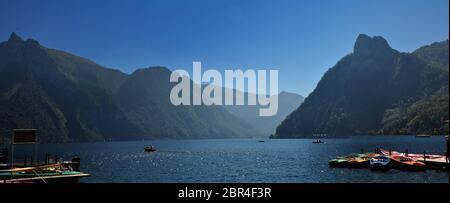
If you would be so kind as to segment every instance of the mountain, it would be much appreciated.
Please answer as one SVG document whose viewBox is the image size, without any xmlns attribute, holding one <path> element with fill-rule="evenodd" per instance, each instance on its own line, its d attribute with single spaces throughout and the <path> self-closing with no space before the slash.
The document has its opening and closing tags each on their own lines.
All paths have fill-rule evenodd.
<svg viewBox="0 0 450 203">
<path fill-rule="evenodd" d="M 169 96 L 172 88 L 175 84 L 169 81 L 171 72 L 167 68 L 161 67 L 154 67 L 152 68 L 140 69 L 131 74 L 118 91 L 117 96 L 119 102 L 124 110 L 132 121 L 137 124 L 142 131 L 146 132 L 146 135 L 153 138 L 204 138 L 219 137 L 223 138 L 228 137 L 249 137 L 261 135 L 244 121 L 232 115 L 221 106 L 175 106 L 171 104 Z M 194 83 L 191 82 L 191 88 Z"/>
<path fill-rule="evenodd" d="M 128 140 L 150 138 L 179 138 L 226 137 L 247 136 L 253 130 L 249 125 L 220 108 L 201 107 L 197 108 L 185 107 L 176 108 L 167 104 L 169 83 L 168 70 L 163 68 L 147 69 L 137 71 L 131 75 L 126 74 L 116 70 L 103 67 L 91 61 L 65 52 L 43 47 L 36 41 L 31 39 L 23 40 L 13 32 L 9 40 L 0 44 L 0 131 L 2 136 L 9 136 L 13 128 L 37 128 L 42 142 L 98 141 L 103 140 Z"/>
<path fill-rule="evenodd" d="M 307 137 L 317 133 L 325 133 L 331 136 L 343 136 L 359 134 L 409 134 L 426 133 L 432 131 L 443 134 L 445 130 L 444 120 L 448 120 L 448 58 L 448 40 L 440 43 L 435 43 L 429 46 L 423 47 L 412 53 L 401 53 L 391 48 L 385 39 L 378 36 L 372 37 L 362 34 L 356 40 L 353 52 L 343 58 L 333 67 L 326 72 L 314 90 L 305 100 L 301 106 L 288 116 L 277 128 L 275 137 L 279 138 L 300 137 Z M 427 110 L 422 110 L 424 106 L 428 106 Z M 446 109 L 446 112 L 439 112 Z"/>
<path fill-rule="evenodd" d="M 269 135 L 274 133 L 277 127 L 286 116 L 299 107 L 302 102 L 303 102 L 304 98 L 298 94 L 285 92 L 283 90 L 278 96 L 278 109 L 277 114 L 273 116 L 263 117 L 259 116 L 259 108 L 267 108 L 260 105 L 244 105 L 240 106 L 236 105 L 225 105 L 224 108 L 237 117 L 247 122 L 253 127 L 257 129 L 266 135 Z M 245 98 L 247 98 L 249 93 L 245 93 Z"/>
<path fill-rule="evenodd" d="M 434 65 L 448 70 L 449 68 L 449 42 L 450 41 L 446 40 L 441 42 L 436 42 L 430 45 L 424 46 L 420 48 L 413 52 L 413 54 L 422 59 Z"/>
<path fill-rule="evenodd" d="M 449 130 L 449 125 L 443 125 L 443 121 L 448 120 L 449 116 L 449 88 L 447 83 L 442 86 L 439 90 L 409 105 L 400 106 L 386 111 L 383 121 L 384 126 L 383 131 L 390 134 L 416 134 L 420 133 L 429 134 L 448 134 Z M 433 65 L 448 71 L 449 69 L 449 43 L 447 39 L 446 41 L 438 42 L 420 48 L 413 52 L 413 54 Z"/>
<path fill-rule="evenodd" d="M 76 140 L 84 141 L 89 140 L 99 140 L 119 137 L 126 134 L 131 136 L 139 133 L 132 123 L 128 122 L 124 114 L 113 101 L 105 87 L 114 86 L 116 79 L 122 79 L 126 76 L 120 72 L 106 69 L 90 61 L 62 52 L 42 47 L 37 41 L 30 39 L 25 41 L 13 33 L 8 41 L 0 44 L 0 85 L 1 93 L 0 122 L 3 132 L 16 128 L 38 128 L 43 142 L 64 142 Z M 109 73 L 112 77 L 108 78 Z"/>
</svg>

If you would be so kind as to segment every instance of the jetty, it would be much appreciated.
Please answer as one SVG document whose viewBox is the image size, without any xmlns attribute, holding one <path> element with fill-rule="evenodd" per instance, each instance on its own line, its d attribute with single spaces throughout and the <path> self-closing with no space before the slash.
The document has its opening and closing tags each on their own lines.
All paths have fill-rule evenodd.
<svg viewBox="0 0 450 203">
<path fill-rule="evenodd" d="M 445 155 L 427 154 L 424 152 L 421 154 L 417 154 L 409 153 L 407 149 L 403 152 L 394 151 L 392 150 L 377 149 L 373 152 L 351 154 L 346 156 L 340 156 L 333 159 L 328 162 L 330 167 L 335 168 L 339 167 L 358 168 L 369 168 L 373 170 L 379 169 L 388 170 L 391 168 L 402 170 L 415 171 L 423 171 L 427 169 L 444 170 L 449 170 L 449 158 L 447 152 Z M 447 146 L 448 144 L 448 138 L 447 140 Z"/>
<path fill-rule="evenodd" d="M 63 161 L 56 155 L 45 154 L 45 160 L 40 162 L 37 158 L 36 150 L 38 142 L 37 137 L 37 129 L 15 129 L 13 131 L 10 146 L 10 153 L 8 153 L 8 148 L 4 148 L 0 150 L 0 183 L 51 183 L 55 182 L 74 183 L 78 182 L 82 178 L 90 176 L 89 174 L 80 171 L 80 157 L 75 157 L 70 161 Z M 22 164 L 14 161 L 16 160 L 15 153 L 15 145 L 28 145 L 30 144 L 34 146 L 34 154 L 30 156 L 24 155 Z"/>
</svg>

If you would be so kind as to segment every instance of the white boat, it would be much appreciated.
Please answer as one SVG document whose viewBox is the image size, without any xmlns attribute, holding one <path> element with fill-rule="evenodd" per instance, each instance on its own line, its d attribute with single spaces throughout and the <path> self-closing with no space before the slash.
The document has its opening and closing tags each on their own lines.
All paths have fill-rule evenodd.
<svg viewBox="0 0 450 203">
<path fill-rule="evenodd" d="M 389 157 L 383 155 L 379 155 L 374 157 L 369 160 L 370 168 L 372 170 L 388 170 L 390 168 L 390 164 L 391 160 Z"/>
</svg>

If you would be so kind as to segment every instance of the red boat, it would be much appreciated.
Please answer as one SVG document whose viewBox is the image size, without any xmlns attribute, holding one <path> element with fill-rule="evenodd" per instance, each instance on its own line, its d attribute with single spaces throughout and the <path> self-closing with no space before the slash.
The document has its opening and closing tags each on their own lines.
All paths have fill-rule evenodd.
<svg viewBox="0 0 450 203">
<path fill-rule="evenodd" d="M 408 154 L 408 157 L 410 157 L 418 161 L 422 162 L 426 164 L 427 168 L 438 169 L 443 169 L 441 170 L 449 169 L 449 160 L 446 156 L 442 155 L 438 155 L 422 154 Z"/>
<path fill-rule="evenodd" d="M 416 162 L 424 163 L 426 167 L 436 169 L 448 169 L 449 163 L 449 161 L 447 157 L 443 155 L 427 154 L 409 154 L 397 152 L 396 151 L 380 150 L 381 153 L 386 156 L 390 156 L 391 158 L 394 156 L 398 158 L 403 157 L 411 159 Z"/>
<path fill-rule="evenodd" d="M 399 169 L 414 171 L 422 171 L 426 169 L 426 164 L 409 157 L 404 156 L 400 155 L 393 155 L 389 157 L 392 160 L 393 166 Z"/>
<path fill-rule="evenodd" d="M 381 153 L 386 156 L 404 156 L 426 164 L 427 169 L 428 168 L 437 169 L 449 169 L 449 158 L 444 155 L 423 154 L 407 154 L 394 151 L 382 150 L 380 150 Z"/>
</svg>

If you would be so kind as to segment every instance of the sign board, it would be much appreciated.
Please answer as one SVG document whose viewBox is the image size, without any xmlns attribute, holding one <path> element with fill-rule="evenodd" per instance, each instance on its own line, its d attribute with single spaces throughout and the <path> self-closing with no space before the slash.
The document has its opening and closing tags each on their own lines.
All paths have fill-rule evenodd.
<svg viewBox="0 0 450 203">
<path fill-rule="evenodd" d="M 33 144 L 37 142 L 37 130 L 35 129 L 14 129 L 13 132 L 13 144 Z"/>
</svg>

